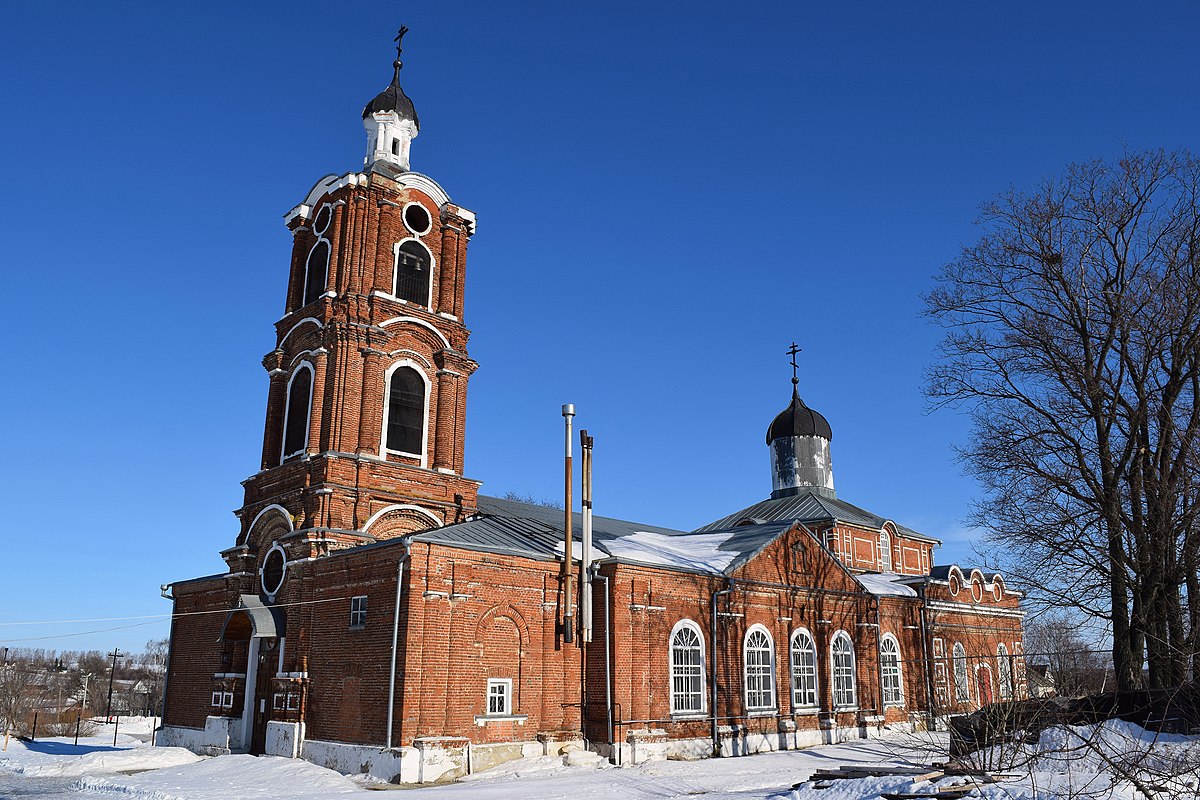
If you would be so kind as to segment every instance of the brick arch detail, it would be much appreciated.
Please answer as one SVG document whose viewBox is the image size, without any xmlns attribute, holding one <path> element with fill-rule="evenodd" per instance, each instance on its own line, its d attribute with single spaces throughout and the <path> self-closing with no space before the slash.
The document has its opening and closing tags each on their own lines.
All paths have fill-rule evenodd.
<svg viewBox="0 0 1200 800">
<path fill-rule="evenodd" d="M 245 534 L 240 543 L 248 545 L 253 549 L 261 549 L 263 545 L 277 538 L 279 534 L 288 533 L 294 530 L 291 514 L 283 506 L 276 504 L 270 504 L 259 511 L 248 526 Z"/>
<path fill-rule="evenodd" d="M 396 504 L 379 509 L 363 526 L 363 531 L 379 539 L 387 539 L 440 527 L 444 522 L 427 509 L 412 504 Z"/>
<path fill-rule="evenodd" d="M 518 611 L 512 606 L 508 604 L 496 604 L 481 615 L 477 624 L 473 640 L 477 644 L 481 643 L 486 633 L 496 619 L 503 618 L 510 620 L 518 631 L 518 648 L 523 651 L 527 649 L 530 639 L 527 623 Z"/>
</svg>

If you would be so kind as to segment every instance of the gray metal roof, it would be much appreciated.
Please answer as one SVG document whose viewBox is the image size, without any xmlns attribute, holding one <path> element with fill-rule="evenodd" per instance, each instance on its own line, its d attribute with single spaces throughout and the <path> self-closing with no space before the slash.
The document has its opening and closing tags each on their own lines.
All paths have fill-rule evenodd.
<svg viewBox="0 0 1200 800">
<path fill-rule="evenodd" d="M 593 542 L 598 560 L 613 559 L 620 562 L 709 574 L 727 574 L 746 562 L 791 526 L 790 520 L 745 526 L 723 531 L 686 532 L 606 517 L 593 516 Z M 411 540 L 544 560 L 560 560 L 563 552 L 564 512 L 560 509 L 504 499 L 480 496 L 478 500 L 479 515 L 467 521 L 415 534 Z M 574 542 L 579 543 L 582 529 L 582 516 L 576 512 L 573 516 Z"/>
<path fill-rule="evenodd" d="M 714 531 L 731 528 L 744 520 L 753 520 L 757 523 L 787 520 L 807 523 L 812 522 L 837 521 L 879 530 L 887 519 L 840 499 L 825 497 L 812 491 L 807 491 L 800 494 L 765 500 L 698 528 L 696 532 Z M 941 544 L 938 540 L 897 524 L 896 530 L 902 535 L 924 541 Z"/>
</svg>

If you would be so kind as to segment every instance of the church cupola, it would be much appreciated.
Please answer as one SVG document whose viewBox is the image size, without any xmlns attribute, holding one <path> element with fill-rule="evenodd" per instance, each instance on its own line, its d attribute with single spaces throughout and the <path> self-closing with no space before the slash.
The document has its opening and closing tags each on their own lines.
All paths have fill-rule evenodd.
<svg viewBox="0 0 1200 800">
<path fill-rule="evenodd" d="M 402 39 L 409 29 L 403 25 L 396 36 L 397 56 L 394 62 L 394 75 L 390 85 L 365 106 L 363 113 L 363 121 L 367 136 L 367 149 L 363 167 L 368 169 L 377 164 L 387 165 L 398 172 L 409 171 L 409 157 L 411 141 L 417 137 L 419 130 L 419 121 L 412 102 L 400 86 Z"/>
<path fill-rule="evenodd" d="M 766 441 L 770 449 L 772 480 L 772 499 L 811 491 L 829 497 L 835 497 L 830 451 L 832 432 L 829 423 L 821 414 L 805 405 L 798 394 L 795 355 L 799 350 L 793 342 L 791 350 L 793 371 L 793 392 L 791 402 L 772 422 L 767 432 Z"/>
</svg>

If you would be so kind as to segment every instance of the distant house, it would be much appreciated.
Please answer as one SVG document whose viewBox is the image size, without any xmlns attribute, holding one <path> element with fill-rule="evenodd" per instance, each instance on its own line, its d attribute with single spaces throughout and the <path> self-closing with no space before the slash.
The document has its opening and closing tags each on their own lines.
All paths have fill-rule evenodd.
<svg viewBox="0 0 1200 800">
<path fill-rule="evenodd" d="M 1055 696 L 1056 692 L 1056 682 L 1053 674 L 1048 664 L 1031 664 L 1027 664 L 1027 683 L 1030 697 L 1041 698 Z"/>
</svg>

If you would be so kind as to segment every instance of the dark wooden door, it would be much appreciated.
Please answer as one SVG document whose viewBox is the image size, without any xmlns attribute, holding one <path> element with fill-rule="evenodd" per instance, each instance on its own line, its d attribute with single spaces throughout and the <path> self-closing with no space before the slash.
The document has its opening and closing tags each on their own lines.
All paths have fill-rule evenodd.
<svg viewBox="0 0 1200 800">
<path fill-rule="evenodd" d="M 265 638 L 260 642 L 255 689 L 255 703 L 252 716 L 253 726 L 249 753 L 260 756 L 265 750 L 265 738 L 267 723 L 271 718 L 272 704 L 271 692 L 272 680 L 275 674 L 275 667 L 278 656 L 276 649 L 276 640 Z"/>
</svg>

